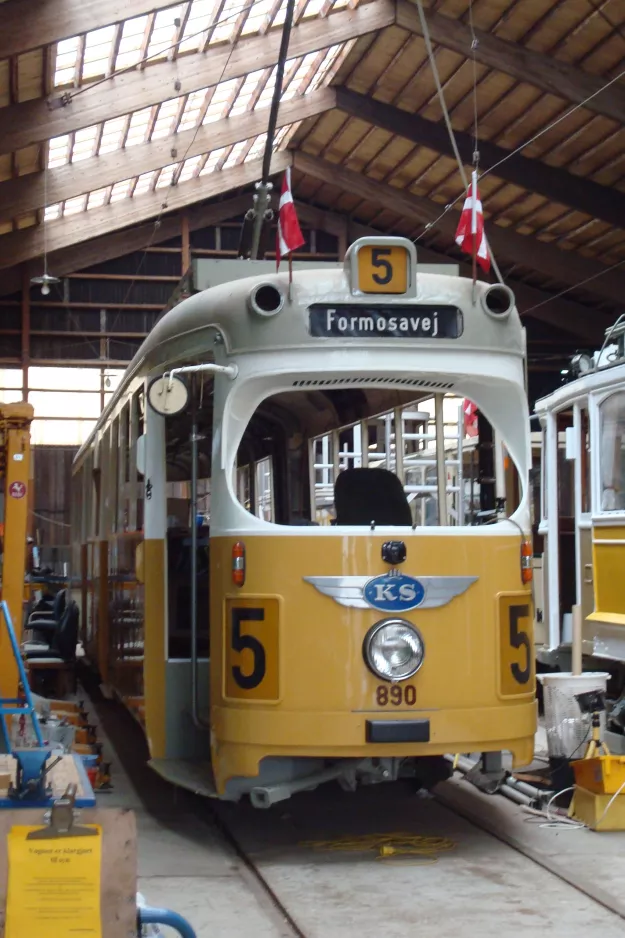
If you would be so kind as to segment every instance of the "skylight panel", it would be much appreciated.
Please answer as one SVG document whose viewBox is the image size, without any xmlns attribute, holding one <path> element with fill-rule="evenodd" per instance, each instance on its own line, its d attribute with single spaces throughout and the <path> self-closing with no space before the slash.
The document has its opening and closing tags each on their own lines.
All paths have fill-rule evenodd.
<svg viewBox="0 0 625 938">
<path fill-rule="evenodd" d="M 178 133 L 195 127 L 199 118 L 200 108 L 198 107 L 192 110 L 185 110 L 184 115 L 179 124 L 178 129 Z"/>
<path fill-rule="evenodd" d="M 70 199 L 65 202 L 63 215 L 66 216 L 77 214 L 84 211 L 86 205 L 87 197 L 85 194 L 77 197 Z"/>
<path fill-rule="evenodd" d="M 224 8 L 219 18 L 220 25 L 216 26 L 211 38 L 210 44 L 212 45 L 229 40 L 233 32 L 237 17 L 249 3 L 246 3 L 241 0 L 226 0 Z"/>
<path fill-rule="evenodd" d="M 286 14 L 286 0 L 284 0 L 276 16 L 273 21 L 272 26 L 279 26 L 283 25 L 285 20 Z"/>
<path fill-rule="evenodd" d="M 107 26 L 86 34 L 82 79 L 97 77 L 106 73 L 115 30 L 115 26 Z"/>
<path fill-rule="evenodd" d="M 206 175 L 214 171 L 215 166 L 225 153 L 227 148 L 223 147 L 210 153 L 206 163 L 200 172 L 200 176 Z"/>
<path fill-rule="evenodd" d="M 136 145 L 145 142 L 146 135 L 149 124 L 151 113 L 151 107 L 148 107 L 134 113 L 131 118 L 125 145 L 127 147 Z"/>
<path fill-rule="evenodd" d="M 107 188 L 102 188 L 89 193 L 87 204 L 87 210 L 94 208 L 101 207 L 105 203 L 107 194 Z"/>
<path fill-rule="evenodd" d="M 89 157 L 93 155 L 99 128 L 99 125 L 92 125 L 91 127 L 83 128 L 75 133 L 74 145 L 72 153 L 72 162 L 76 162 Z"/>
<path fill-rule="evenodd" d="M 263 155 L 267 138 L 267 134 L 262 134 L 256 137 L 249 151 L 243 160 L 246 162 L 259 158 Z"/>
<path fill-rule="evenodd" d="M 79 44 L 79 37 L 73 37 L 69 39 L 63 40 L 57 44 L 57 57 L 55 65 L 54 83 L 55 87 L 73 82 L 75 68 Z"/>
<path fill-rule="evenodd" d="M 180 52 L 194 51 L 198 49 L 201 41 L 202 43 L 202 33 L 209 28 L 216 8 L 216 4 L 215 0 L 194 0 L 190 12 L 183 34 L 183 39 L 178 48 Z"/>
<path fill-rule="evenodd" d="M 251 100 L 252 94 L 251 92 L 245 95 L 239 94 L 234 104 L 229 113 L 229 116 L 234 116 L 247 110 Z"/>
<path fill-rule="evenodd" d="M 157 119 L 155 123 L 151 138 L 152 140 L 169 136 L 173 132 L 175 120 L 180 106 L 180 97 L 172 100 L 165 102 L 160 106 Z"/>
<path fill-rule="evenodd" d="M 179 164 L 175 163 L 161 169 L 156 185 L 156 189 L 164 188 L 171 185 L 172 179 Z"/>
<path fill-rule="evenodd" d="M 272 0 L 257 0 L 248 15 L 242 31 L 242 35 L 249 35 L 254 33 L 258 33 L 266 18 L 270 14 L 273 3 Z"/>
<path fill-rule="evenodd" d="M 154 171 L 150 171 L 139 176 L 134 191 L 134 196 L 145 194 L 149 189 L 154 176 Z"/>
<path fill-rule="evenodd" d="M 156 58 L 161 57 L 168 51 L 175 39 L 177 30 L 175 23 L 176 18 L 180 18 L 181 14 L 180 7 L 173 7 L 158 12 L 155 19 L 154 26 L 148 47 L 147 56 Z"/>
<path fill-rule="evenodd" d="M 311 17 L 318 16 L 325 4 L 325 0 L 308 0 L 308 2 L 302 18 L 307 18 Z"/>
<path fill-rule="evenodd" d="M 102 136 L 98 153 L 100 154 L 111 152 L 120 148 L 122 144 L 127 118 L 121 117 L 108 121 L 104 124 Z"/>
<path fill-rule="evenodd" d="M 69 135 L 63 135 L 49 140 L 48 167 L 55 167 L 63 165 L 68 162 L 69 154 L 69 148 L 70 140 Z"/>
<path fill-rule="evenodd" d="M 112 190 L 110 202 L 113 203 L 117 202 L 127 197 L 129 193 L 132 180 L 129 179 L 115 184 Z"/>
<path fill-rule="evenodd" d="M 242 153 L 249 144 L 249 141 L 243 141 L 234 145 L 228 157 L 224 163 L 223 168 L 228 168 L 236 164 Z"/>
<path fill-rule="evenodd" d="M 44 213 L 44 221 L 48 221 L 58 219 L 61 214 L 61 205 L 62 204 L 59 203 L 46 207 Z"/>
<path fill-rule="evenodd" d="M 190 158 L 185 161 L 179 177 L 179 181 L 182 182 L 189 180 L 193 177 L 203 157 L 201 155 Z"/>
</svg>

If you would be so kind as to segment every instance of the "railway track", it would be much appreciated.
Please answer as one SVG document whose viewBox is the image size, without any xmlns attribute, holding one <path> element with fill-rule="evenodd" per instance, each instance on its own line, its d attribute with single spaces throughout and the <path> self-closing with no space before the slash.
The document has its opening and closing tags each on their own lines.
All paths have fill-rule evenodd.
<svg viewBox="0 0 625 938">
<path fill-rule="evenodd" d="M 482 938 L 518 938 L 530 927 L 545 929 L 555 938 L 581 938 L 599 927 L 603 938 L 622 936 L 625 911 L 614 894 L 584 873 L 583 855 L 587 853 L 588 866 L 597 867 L 596 849 L 607 841 L 589 831 L 543 829 L 502 798 L 485 796 L 456 781 L 440 786 L 438 797 L 419 797 L 407 786 L 381 786 L 348 794 L 331 785 L 295 798 L 264 813 L 243 805 L 211 803 L 209 811 L 213 821 L 241 862 L 243 880 L 255 891 L 266 912 L 280 927 L 281 938 L 333 938 L 381 936 L 400 938 L 419 930 L 420 935 L 451 938 L 467 927 Z M 431 850 L 427 855 L 398 852 L 381 858 L 378 850 L 369 849 L 372 834 L 400 832 L 413 838 L 431 838 L 426 843 L 453 844 L 453 849 Z M 619 868 L 617 849 L 614 854 L 616 874 Z M 347 837 L 350 849 L 341 848 Z"/>
</svg>

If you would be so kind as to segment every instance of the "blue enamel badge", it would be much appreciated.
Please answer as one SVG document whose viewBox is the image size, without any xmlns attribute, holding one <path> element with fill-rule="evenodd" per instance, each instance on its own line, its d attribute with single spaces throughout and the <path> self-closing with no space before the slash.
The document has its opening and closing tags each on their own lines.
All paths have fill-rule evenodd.
<svg viewBox="0 0 625 938">
<path fill-rule="evenodd" d="M 385 574 L 370 579 L 364 587 L 363 594 L 364 599 L 368 605 L 383 612 L 406 612 L 419 606 L 423 602 L 425 595 L 425 589 L 419 580 L 404 574 Z"/>
</svg>

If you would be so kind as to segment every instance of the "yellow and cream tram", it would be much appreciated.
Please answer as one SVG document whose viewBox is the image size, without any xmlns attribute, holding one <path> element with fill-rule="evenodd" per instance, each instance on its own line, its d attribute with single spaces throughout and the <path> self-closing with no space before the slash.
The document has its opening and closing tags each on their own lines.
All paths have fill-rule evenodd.
<svg viewBox="0 0 625 938">
<path fill-rule="evenodd" d="M 593 355 L 577 354 L 572 363 L 573 377 L 556 391 L 536 403 L 535 410 L 542 427 L 542 516 L 538 532 L 544 535 L 542 603 L 537 603 L 539 618 L 538 658 L 549 664 L 559 663 L 569 669 L 574 613 L 579 606 L 582 623 L 582 650 L 586 656 L 601 659 L 604 670 L 619 670 L 625 659 L 625 511 L 625 315 L 607 331 L 603 348 Z"/>
<path fill-rule="evenodd" d="M 144 722 L 153 768 L 174 782 L 233 801 L 248 793 L 262 807 L 333 778 L 346 787 L 421 773 L 421 767 L 446 752 L 512 752 L 516 765 L 531 761 L 536 721 L 528 475 L 530 454 L 525 378 L 525 335 L 508 288 L 420 270 L 412 243 L 398 237 L 358 240 L 334 269 L 295 272 L 290 287 L 287 274 L 232 280 L 194 295 L 165 315 L 145 342 L 74 465 L 74 540 L 82 577 L 86 651 L 102 677 Z"/>
</svg>

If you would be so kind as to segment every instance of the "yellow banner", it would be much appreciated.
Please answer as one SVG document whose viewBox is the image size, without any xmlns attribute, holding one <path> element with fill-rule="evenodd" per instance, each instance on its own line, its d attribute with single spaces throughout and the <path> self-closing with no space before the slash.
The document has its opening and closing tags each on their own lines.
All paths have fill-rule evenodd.
<svg viewBox="0 0 625 938">
<path fill-rule="evenodd" d="M 102 827 L 90 824 L 96 835 L 47 839 L 27 839 L 28 833 L 42 828 L 26 826 L 12 827 L 8 837 L 8 857 L 9 867 L 5 938 L 57 938 L 74 935 L 84 938 L 102 938 L 100 897 L 101 875 Z"/>
</svg>

